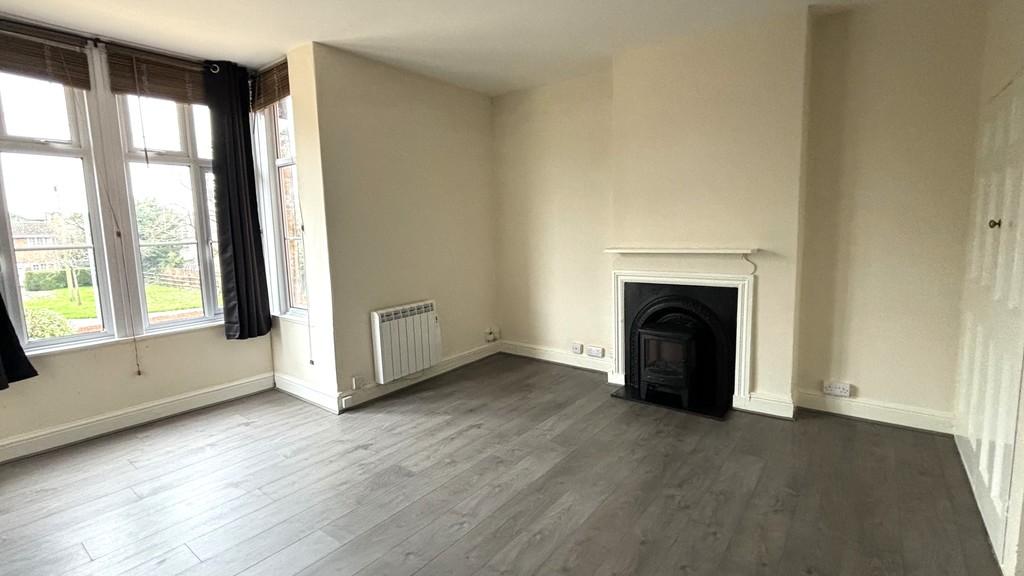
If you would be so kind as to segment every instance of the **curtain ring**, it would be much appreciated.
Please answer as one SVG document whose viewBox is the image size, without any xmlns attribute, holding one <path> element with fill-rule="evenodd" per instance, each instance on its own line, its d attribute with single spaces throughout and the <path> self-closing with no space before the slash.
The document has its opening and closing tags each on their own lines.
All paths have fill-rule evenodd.
<svg viewBox="0 0 1024 576">
<path fill-rule="evenodd" d="M 211 64 L 209 69 L 212 73 L 216 74 L 220 72 L 220 69 L 218 64 Z"/>
</svg>

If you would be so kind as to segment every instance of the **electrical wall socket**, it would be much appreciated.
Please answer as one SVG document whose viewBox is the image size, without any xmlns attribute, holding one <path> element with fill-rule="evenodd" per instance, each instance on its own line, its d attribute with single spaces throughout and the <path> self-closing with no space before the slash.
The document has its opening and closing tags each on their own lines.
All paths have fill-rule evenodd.
<svg viewBox="0 0 1024 576">
<path fill-rule="evenodd" d="M 598 346 L 586 346 L 586 355 L 591 357 L 598 358 L 603 358 L 605 355 L 605 348 Z"/>
<path fill-rule="evenodd" d="M 823 384 L 823 394 L 830 396 L 848 398 L 851 396 L 851 384 L 835 381 L 825 381 Z"/>
<path fill-rule="evenodd" d="M 584 350 L 584 344 L 580 342 L 573 342 L 571 346 L 572 352 L 576 354 L 583 354 Z"/>
</svg>

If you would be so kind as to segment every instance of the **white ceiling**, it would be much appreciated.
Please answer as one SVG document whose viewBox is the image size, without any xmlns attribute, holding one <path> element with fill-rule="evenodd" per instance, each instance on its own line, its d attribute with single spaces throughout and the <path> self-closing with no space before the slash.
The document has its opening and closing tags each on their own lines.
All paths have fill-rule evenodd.
<svg viewBox="0 0 1024 576">
<path fill-rule="evenodd" d="M 233 60 L 255 68 L 281 59 L 288 49 L 309 41 L 317 41 L 490 94 L 539 85 L 581 74 L 605 64 L 618 51 L 732 20 L 750 17 L 779 8 L 808 5 L 809 0 L 0 0 L 1 13 L 200 58 Z M 830 5 L 844 0 L 823 0 Z"/>
</svg>

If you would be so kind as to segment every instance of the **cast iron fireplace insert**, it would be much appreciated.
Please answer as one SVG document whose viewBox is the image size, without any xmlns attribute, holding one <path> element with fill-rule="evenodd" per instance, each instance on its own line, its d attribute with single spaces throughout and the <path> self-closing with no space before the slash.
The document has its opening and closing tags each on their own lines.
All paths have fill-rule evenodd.
<svg viewBox="0 0 1024 576">
<path fill-rule="evenodd" d="M 737 292 L 736 288 L 662 284 L 627 283 L 624 288 L 625 338 L 625 387 L 613 395 L 626 399 L 657 404 L 719 418 L 723 418 L 731 407 L 735 373 L 736 307 Z"/>
</svg>

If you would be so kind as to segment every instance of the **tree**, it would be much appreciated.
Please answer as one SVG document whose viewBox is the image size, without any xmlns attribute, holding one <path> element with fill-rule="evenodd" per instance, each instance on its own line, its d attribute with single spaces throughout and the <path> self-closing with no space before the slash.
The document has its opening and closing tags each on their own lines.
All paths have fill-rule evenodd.
<svg viewBox="0 0 1024 576">
<path fill-rule="evenodd" d="M 76 245 L 85 243 L 88 238 L 88 229 L 84 215 L 80 212 L 74 212 L 69 214 L 57 213 L 51 213 L 48 217 L 48 224 L 54 235 L 58 245 Z M 69 299 L 81 306 L 82 300 L 77 270 L 82 269 L 90 269 L 88 251 L 84 249 L 53 250 L 59 268 L 65 273 Z"/>
<path fill-rule="evenodd" d="M 184 233 L 191 225 L 190 219 L 150 198 L 146 198 L 136 204 L 136 216 L 140 238 L 143 243 L 176 242 L 181 241 Z M 167 245 L 145 246 L 142 250 L 142 263 L 143 273 L 158 273 L 169 268 L 178 268 L 183 266 L 185 261 L 181 254 L 181 244 L 176 245 Z"/>
</svg>

